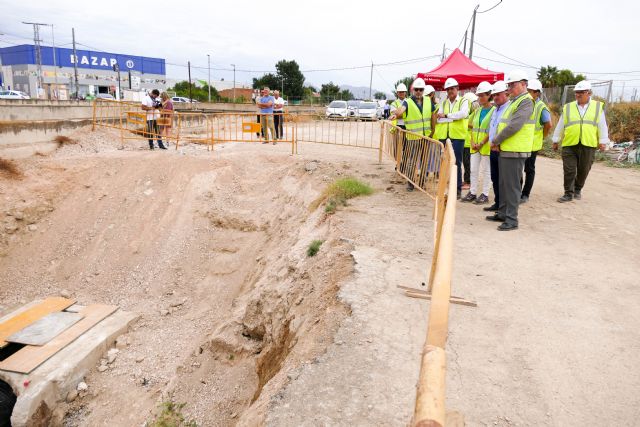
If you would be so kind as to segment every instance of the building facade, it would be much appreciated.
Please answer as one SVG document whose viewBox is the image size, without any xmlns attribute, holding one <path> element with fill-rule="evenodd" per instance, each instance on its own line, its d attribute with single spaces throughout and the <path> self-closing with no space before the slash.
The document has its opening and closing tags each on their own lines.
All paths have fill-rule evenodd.
<svg viewBox="0 0 640 427">
<path fill-rule="evenodd" d="M 76 97 L 76 79 L 74 65 L 77 64 L 77 74 L 78 98 L 84 98 L 94 96 L 101 93 L 109 93 L 118 99 L 123 90 L 146 91 L 153 89 L 165 90 L 166 84 L 165 59 L 86 50 L 76 50 L 75 56 L 72 49 L 44 46 L 40 47 L 41 67 L 38 66 L 36 45 L 18 45 L 0 48 L 0 87 L 25 92 L 33 98 L 50 99 L 70 99 Z M 113 70 L 119 68 L 119 72 Z"/>
</svg>

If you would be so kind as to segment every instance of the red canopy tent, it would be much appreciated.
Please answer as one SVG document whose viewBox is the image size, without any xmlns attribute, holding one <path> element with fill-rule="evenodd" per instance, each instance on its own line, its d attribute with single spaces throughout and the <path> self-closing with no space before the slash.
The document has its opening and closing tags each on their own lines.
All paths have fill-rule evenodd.
<svg viewBox="0 0 640 427">
<path fill-rule="evenodd" d="M 465 89 L 477 86 L 481 81 L 487 81 L 492 84 L 499 80 L 504 80 L 504 73 L 485 69 L 479 66 L 466 56 L 458 49 L 456 48 L 441 64 L 432 70 L 426 73 L 418 73 L 417 77 L 423 78 L 426 84 L 434 86 L 436 90 L 442 90 L 446 79 L 452 77 L 458 81 L 460 89 Z"/>
</svg>

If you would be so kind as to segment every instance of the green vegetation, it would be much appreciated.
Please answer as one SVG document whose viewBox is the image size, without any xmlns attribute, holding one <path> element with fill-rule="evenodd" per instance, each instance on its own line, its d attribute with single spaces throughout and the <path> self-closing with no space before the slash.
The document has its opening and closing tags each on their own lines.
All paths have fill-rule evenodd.
<svg viewBox="0 0 640 427">
<path fill-rule="evenodd" d="M 147 424 L 150 427 L 197 427 L 196 421 L 190 420 L 186 420 L 181 411 L 187 403 L 176 403 L 171 401 L 167 401 L 158 406 L 162 409 L 160 413 L 156 418 L 156 419 Z"/>
<path fill-rule="evenodd" d="M 310 209 L 315 210 L 322 202 L 327 201 L 324 212 L 331 214 L 335 212 L 338 206 L 347 206 L 347 200 L 362 195 L 369 195 L 373 193 L 373 189 L 369 185 L 351 177 L 350 177 L 337 180 L 326 188 L 322 195 L 311 204 Z"/>
<path fill-rule="evenodd" d="M 202 87 L 196 87 L 195 83 L 191 82 L 191 98 L 198 101 L 203 102 L 208 101 L 208 87 L 205 82 Z M 190 86 L 188 81 L 184 81 L 174 84 L 176 85 L 172 88 L 167 89 L 168 92 L 175 92 L 176 96 L 185 97 L 189 98 L 189 86 Z M 214 87 L 211 87 L 211 97 L 212 101 L 227 101 L 221 97 L 218 92 Z"/>
<path fill-rule="evenodd" d="M 609 130 L 609 136 L 612 141 L 619 142 L 632 141 L 640 137 L 640 102 L 632 103 L 618 103 L 609 105 L 606 111 L 606 117 Z"/>
<path fill-rule="evenodd" d="M 354 99 L 354 95 L 350 91 L 346 89 L 341 91 L 339 86 L 333 83 L 334 82 L 330 82 L 322 85 L 320 90 L 321 100 L 323 102 L 329 102 L 335 99 L 346 100 L 346 101 Z"/>
<path fill-rule="evenodd" d="M 313 240 L 310 244 L 307 250 L 307 255 L 308 257 L 312 257 L 316 255 L 324 241 L 322 240 Z"/>
<path fill-rule="evenodd" d="M 304 96 L 304 84 L 305 78 L 299 68 L 299 66 L 295 60 L 288 61 L 283 59 L 275 64 L 276 74 L 268 73 L 259 78 L 253 78 L 253 89 L 260 89 L 266 86 L 273 90 L 277 89 L 282 91 L 281 96 L 286 96 L 294 98 L 300 98 Z"/>
<path fill-rule="evenodd" d="M 561 87 L 567 85 L 573 85 L 583 80 L 587 80 L 587 77 L 581 74 L 576 75 L 570 70 L 566 69 L 558 70 L 558 68 L 553 66 L 547 66 L 542 68 L 536 73 L 544 88 L 553 87 Z"/>
</svg>

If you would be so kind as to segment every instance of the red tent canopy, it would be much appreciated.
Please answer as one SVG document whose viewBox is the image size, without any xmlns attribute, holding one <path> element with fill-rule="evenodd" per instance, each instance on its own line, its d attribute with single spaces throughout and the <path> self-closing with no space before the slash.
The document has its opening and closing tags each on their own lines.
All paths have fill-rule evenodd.
<svg viewBox="0 0 640 427">
<path fill-rule="evenodd" d="M 442 90 L 446 79 L 451 77 L 457 80 L 461 89 L 464 89 L 477 86 L 481 81 L 487 81 L 492 84 L 499 80 L 504 80 L 504 73 L 485 69 L 479 66 L 466 56 L 458 49 L 456 48 L 441 64 L 432 70 L 426 73 L 418 73 L 417 77 L 423 78 L 426 84 L 430 84 L 438 90 Z"/>
</svg>

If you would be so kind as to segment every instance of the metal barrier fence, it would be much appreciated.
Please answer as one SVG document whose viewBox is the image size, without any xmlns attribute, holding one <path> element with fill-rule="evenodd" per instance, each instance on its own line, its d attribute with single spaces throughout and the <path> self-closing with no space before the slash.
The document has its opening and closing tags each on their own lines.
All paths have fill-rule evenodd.
<svg viewBox="0 0 640 427">
<path fill-rule="evenodd" d="M 292 144 L 292 154 L 297 153 L 296 127 L 296 123 L 292 115 L 285 113 L 262 114 L 248 113 L 217 113 L 209 116 L 212 121 L 212 135 L 213 143 L 234 142 L 264 142 L 283 142 Z M 283 132 L 277 132 L 281 137 L 275 141 L 275 134 L 277 125 L 281 125 L 280 130 Z M 266 131 L 268 138 L 264 137 Z"/>
</svg>

